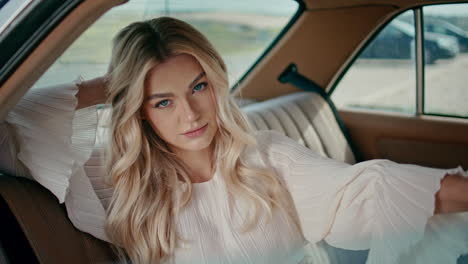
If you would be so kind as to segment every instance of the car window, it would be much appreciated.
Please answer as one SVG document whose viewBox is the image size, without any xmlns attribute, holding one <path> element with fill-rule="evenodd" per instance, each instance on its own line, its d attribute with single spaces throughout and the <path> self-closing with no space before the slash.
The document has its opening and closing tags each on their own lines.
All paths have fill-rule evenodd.
<svg viewBox="0 0 468 264">
<path fill-rule="evenodd" d="M 112 37 L 122 28 L 132 22 L 160 16 L 172 16 L 183 20 L 191 24 L 207 36 L 221 54 L 227 64 L 230 84 L 234 84 L 257 60 L 291 19 L 298 10 L 298 5 L 296 1 L 271 0 L 267 6 L 260 0 L 246 1 L 233 1 L 225 0 L 219 1 L 171 0 L 161 1 L 139 0 L 132 0 L 127 3 L 117 7 L 108 12 L 84 33 L 48 70 L 34 86 L 34 88 L 69 82 L 81 76 L 85 79 L 90 79 L 105 74 L 110 58 Z"/>
<path fill-rule="evenodd" d="M 336 87 L 333 93 L 332 98 L 335 103 L 338 107 L 346 107 L 374 109 L 410 113 L 414 113 L 415 109 L 415 88 L 416 84 L 415 57 L 415 49 L 414 16 L 412 11 L 407 11 L 397 17 L 389 23 L 368 43 Z"/>
<path fill-rule="evenodd" d="M 435 45 L 425 47 L 425 55 L 426 61 L 425 65 L 424 98 L 424 113 L 429 114 L 455 116 L 468 117 L 468 89 L 466 84 L 468 83 L 468 52 L 468 4 L 452 4 L 448 5 L 440 5 L 428 6 L 423 8 L 423 19 L 425 31 L 424 35 L 425 43 L 433 40 Z"/>
<path fill-rule="evenodd" d="M 424 63 L 421 67 L 416 65 L 415 19 L 413 10 L 409 10 L 396 17 L 391 21 L 367 44 L 341 80 L 335 87 L 332 98 L 339 108 L 362 108 L 414 114 L 439 115 L 461 117 L 468 117 L 468 90 L 465 85 L 468 81 L 466 73 L 468 69 L 468 4 L 443 4 L 424 7 L 422 19 L 424 41 L 422 42 Z M 423 73 L 423 81 L 420 85 L 421 89 L 422 107 L 418 110 L 416 97 L 417 83 L 417 70 Z"/>
<path fill-rule="evenodd" d="M 32 0 L 18 0 L 14 1 L 0 0 L 0 34 L 10 26 L 21 13 L 22 12 L 31 4 Z"/>
</svg>

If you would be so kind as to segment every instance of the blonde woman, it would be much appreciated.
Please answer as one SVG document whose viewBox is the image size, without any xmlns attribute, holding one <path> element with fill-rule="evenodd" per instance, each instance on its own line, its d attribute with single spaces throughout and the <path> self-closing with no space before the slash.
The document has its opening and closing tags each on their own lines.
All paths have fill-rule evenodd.
<svg viewBox="0 0 468 264">
<path fill-rule="evenodd" d="M 77 103 L 78 113 L 94 109 L 86 107 L 106 98 L 113 108 L 109 125 L 105 172 L 99 172 L 113 188 L 106 215 L 101 218 L 90 218 L 86 225 L 76 226 L 84 231 L 111 242 L 119 249 L 123 260 L 128 259 L 133 263 L 320 263 L 327 259 L 317 254 L 315 244 L 323 240 L 337 247 L 352 249 L 370 249 L 368 263 L 413 263 L 426 257 L 445 263 L 455 262 L 459 255 L 467 252 L 468 239 L 463 232 L 451 232 L 449 239 L 458 242 L 448 246 L 442 232 L 468 226 L 465 214 L 437 215 L 432 214 L 461 212 L 468 209 L 468 183 L 460 171 L 454 173 L 411 165 L 401 165 L 383 160 L 368 161 L 352 166 L 322 157 L 281 135 L 267 131 L 253 133 L 250 129 L 246 119 L 229 94 L 225 64 L 217 52 L 202 34 L 184 22 L 171 18 L 164 17 L 132 24 L 121 30 L 115 38 L 108 77 L 81 83 Z M 73 193 L 74 178 L 93 173 L 83 168 L 90 155 L 90 145 L 71 143 L 72 149 L 82 149 L 71 160 L 69 178 L 56 176 L 71 185 L 59 190 L 40 175 L 31 175 L 50 190 L 62 201 Z M 19 143 L 25 153 L 35 146 L 25 146 L 18 120 L 18 111 L 13 110 L 4 126 L 13 126 L 20 138 Z M 68 199 L 67 207 L 72 220 L 78 201 Z M 23 154 L 20 159 L 32 173 L 31 161 Z M 71 85 L 69 98 L 74 99 L 76 85 Z M 436 258 L 429 251 L 436 246 L 438 250 Z M 60 149 L 55 153 L 71 153 L 69 149 Z M 92 223 L 105 218 L 104 225 Z M 72 114 L 61 118 L 79 119 Z M 105 236 L 99 229 L 105 225 Z M 105 85 L 108 94 L 102 93 Z M 73 138 L 75 132 L 66 135 Z"/>
</svg>

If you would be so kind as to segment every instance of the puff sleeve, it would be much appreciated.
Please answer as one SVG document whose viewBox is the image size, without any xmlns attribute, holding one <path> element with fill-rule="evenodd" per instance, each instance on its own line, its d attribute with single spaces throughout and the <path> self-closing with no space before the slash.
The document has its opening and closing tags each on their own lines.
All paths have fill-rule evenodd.
<svg viewBox="0 0 468 264">
<path fill-rule="evenodd" d="M 305 238 L 312 243 L 317 243 L 323 239 L 333 246 L 353 250 L 370 249 L 367 263 L 455 263 L 459 255 L 468 253 L 468 217 L 466 213 L 433 216 L 435 205 L 435 195 L 440 188 L 440 182 L 448 170 L 435 169 L 412 165 L 399 164 L 386 160 L 373 160 L 351 165 L 326 158 L 319 155 L 286 137 L 274 132 L 261 132 L 257 134 L 258 147 L 263 159 L 285 182 L 293 198 L 303 229 Z"/>
<path fill-rule="evenodd" d="M 56 196 L 60 203 L 64 202 L 69 187 L 69 183 L 77 168 L 81 167 L 89 159 L 95 143 L 97 123 L 97 112 L 95 106 L 93 106 L 75 111 L 77 100 L 75 96 L 78 91 L 78 87 L 75 83 L 33 89 L 29 91 L 7 115 L 4 126 L 9 127 L 8 131 L 10 144 L 15 144 L 10 149 L 10 158 L 14 160 L 18 159 L 27 170 L 22 176 L 31 177 L 49 190 Z M 13 173 L 15 168 L 10 168 Z"/>
</svg>

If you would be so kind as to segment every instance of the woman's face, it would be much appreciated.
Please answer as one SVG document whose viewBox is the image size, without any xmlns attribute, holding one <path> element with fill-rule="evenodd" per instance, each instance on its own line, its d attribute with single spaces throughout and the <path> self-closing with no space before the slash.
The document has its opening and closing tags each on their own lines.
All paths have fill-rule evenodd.
<svg viewBox="0 0 468 264">
<path fill-rule="evenodd" d="M 170 58 L 163 63 L 158 65 L 149 72 L 147 78 L 145 85 L 145 97 L 142 110 L 144 119 L 148 121 L 159 137 L 163 139 L 176 154 L 179 151 L 193 151 L 206 150 L 211 144 L 217 131 L 216 110 L 212 87 L 207 78 L 204 71 L 196 59 L 192 55 L 182 54 Z"/>
</svg>

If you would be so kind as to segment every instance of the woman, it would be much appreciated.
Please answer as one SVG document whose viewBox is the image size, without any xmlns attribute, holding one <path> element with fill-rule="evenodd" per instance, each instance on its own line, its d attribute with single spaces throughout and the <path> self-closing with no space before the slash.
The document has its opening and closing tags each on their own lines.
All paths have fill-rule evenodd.
<svg viewBox="0 0 468 264">
<path fill-rule="evenodd" d="M 225 66 L 220 56 L 202 35 L 187 24 L 168 18 L 133 24 L 124 29 L 116 36 L 110 70 L 109 95 L 112 105 L 111 137 L 108 166 L 114 188 L 114 195 L 109 209 L 107 230 L 111 240 L 123 246 L 133 261 L 139 263 L 155 263 L 174 253 L 178 240 L 187 239 L 198 247 L 190 253 L 180 253 L 178 257 L 189 260 L 197 253 L 201 259 L 211 252 L 203 248 L 211 244 L 218 254 L 221 247 L 205 232 L 216 231 L 206 221 L 219 224 L 214 217 L 218 214 L 229 213 L 217 210 L 217 205 L 206 204 L 204 195 L 213 195 L 216 200 L 225 199 L 228 195 L 246 198 L 241 202 L 252 203 L 252 217 L 245 225 L 234 227 L 251 230 L 260 213 L 273 214 L 272 209 L 277 207 L 293 217 L 293 212 L 288 210 L 289 197 L 277 178 L 268 171 L 247 165 L 240 157 L 246 146 L 250 145 L 255 141 L 248 132 L 247 122 L 228 94 L 228 85 Z M 227 189 L 220 195 L 200 188 L 211 188 L 218 174 L 222 175 Z M 199 220 L 208 217 L 199 213 L 205 209 L 212 210 L 212 219 Z M 278 249 L 284 246 L 290 247 L 292 241 L 285 245 L 279 243 Z M 218 263 L 216 256 L 208 257 L 214 263 Z M 270 187 L 262 192 L 257 185 Z M 231 232 L 224 227 L 220 232 Z M 291 226 L 291 232 L 300 232 Z M 176 230 L 186 230 L 177 235 Z M 243 241 L 248 238 L 237 238 Z"/>
<path fill-rule="evenodd" d="M 121 249 L 133 263 L 310 263 L 314 257 L 310 249 L 323 238 L 335 246 L 352 249 L 370 248 L 368 263 L 409 263 L 421 249 L 431 232 L 425 232 L 426 222 L 436 236 L 443 224 L 431 223 L 433 213 L 459 212 L 467 209 L 468 199 L 464 193 L 468 188 L 467 179 L 455 174 L 446 175 L 445 171 L 409 165 L 400 165 L 387 161 L 368 161 L 353 166 L 324 158 L 280 135 L 270 132 L 251 132 L 244 116 L 229 95 L 226 68 L 221 58 L 204 36 L 184 22 L 165 17 L 129 25 L 120 31 L 115 39 L 107 83 L 107 98 L 112 107 L 112 116 L 109 125 L 109 138 L 106 175 L 113 189 L 105 223 L 107 238 Z M 102 101 L 103 93 L 93 87 L 101 87 L 102 79 L 79 84 L 78 109 Z M 83 164 L 90 157 L 90 151 L 83 151 L 71 163 L 70 193 L 77 175 L 91 174 Z M 439 254 L 446 261 L 456 260 L 459 249 L 450 248 Z M 446 214 L 447 218 L 466 225 L 465 216 Z M 460 233 L 449 238 L 465 244 L 468 240 Z M 70 202 L 66 205 L 70 215 L 74 214 L 74 205 Z M 92 233 L 97 231 L 81 225 L 82 230 Z M 70 196 L 65 190 L 53 193 Z M 9 122 L 15 124 L 14 115 L 10 115 Z M 31 171 L 30 162 L 24 162 Z"/>
</svg>

